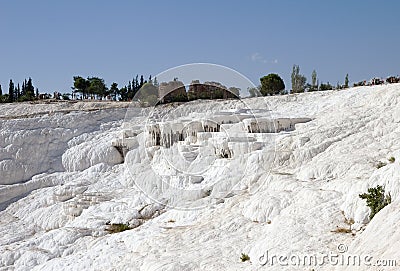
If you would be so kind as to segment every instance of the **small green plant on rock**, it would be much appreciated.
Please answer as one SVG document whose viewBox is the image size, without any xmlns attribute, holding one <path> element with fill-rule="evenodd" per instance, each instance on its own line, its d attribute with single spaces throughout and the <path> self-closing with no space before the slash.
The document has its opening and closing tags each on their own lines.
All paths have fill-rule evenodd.
<svg viewBox="0 0 400 271">
<path fill-rule="evenodd" d="M 379 169 L 387 165 L 386 163 L 380 161 L 376 164 L 376 168 Z"/>
<path fill-rule="evenodd" d="M 377 187 L 368 189 L 368 193 L 364 193 L 359 195 L 360 199 L 365 199 L 367 203 L 367 205 L 371 210 L 370 217 L 371 221 L 372 219 L 375 215 L 377 213 L 386 206 L 391 203 L 391 198 L 390 194 L 386 196 L 384 188 L 382 186 L 378 185 Z"/>
<path fill-rule="evenodd" d="M 395 158 L 393 157 L 391 157 L 387 160 L 391 163 L 394 163 L 395 162 Z"/>
<path fill-rule="evenodd" d="M 110 224 L 106 230 L 107 231 L 110 233 L 117 233 L 128 230 L 132 229 L 129 225 L 121 223 L 116 223 L 118 224 Z"/>
<path fill-rule="evenodd" d="M 245 262 L 250 260 L 250 258 L 247 254 L 243 253 L 242 252 L 240 259 L 242 262 Z"/>
</svg>

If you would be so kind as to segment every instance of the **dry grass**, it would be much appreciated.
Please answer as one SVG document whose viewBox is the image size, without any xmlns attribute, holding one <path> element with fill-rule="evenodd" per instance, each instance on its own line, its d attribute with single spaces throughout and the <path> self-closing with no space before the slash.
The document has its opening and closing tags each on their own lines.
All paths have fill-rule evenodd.
<svg viewBox="0 0 400 271">
<path fill-rule="evenodd" d="M 352 232 L 351 229 L 348 228 L 338 227 L 336 229 L 331 232 L 338 233 L 350 233 Z"/>
<path fill-rule="evenodd" d="M 351 226 L 352 225 L 355 223 L 354 219 L 350 218 L 350 219 L 345 218 L 345 221 L 344 222 L 349 225 Z"/>
<path fill-rule="evenodd" d="M 338 233 L 352 233 L 351 226 L 355 223 L 353 218 L 347 219 L 344 213 L 344 211 L 341 211 L 342 216 L 343 214 L 344 219 L 344 223 L 348 225 L 348 227 L 341 227 L 337 226 L 335 230 L 334 230 L 331 232 Z"/>
<path fill-rule="evenodd" d="M 106 230 L 107 231 L 110 233 L 117 233 L 128 230 L 132 229 L 129 225 L 120 223 L 116 224 L 110 224 Z"/>
</svg>

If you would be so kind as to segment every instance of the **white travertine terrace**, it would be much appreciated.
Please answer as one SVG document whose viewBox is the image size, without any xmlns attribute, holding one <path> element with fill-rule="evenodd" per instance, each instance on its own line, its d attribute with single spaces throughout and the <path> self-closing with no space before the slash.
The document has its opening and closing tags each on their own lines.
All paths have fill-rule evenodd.
<svg viewBox="0 0 400 271">
<path fill-rule="evenodd" d="M 400 83 L 380 86 L 361 87 L 342 90 L 244 99 L 243 102 L 259 109 L 250 109 L 238 100 L 212 101 L 194 101 L 177 106 L 167 105 L 156 108 L 154 118 L 149 118 L 149 109 L 138 108 L 130 114 L 126 114 L 126 104 L 114 103 L 96 105 L 88 103 L 33 105 L 21 103 L 0 105 L 0 270 L 211 270 L 293 270 L 293 266 L 261 266 L 257 260 L 268 251 L 270 255 L 316 255 L 336 253 L 339 243 L 347 246 L 349 255 L 371 256 L 375 259 L 399 259 L 400 233 Z M 393 202 L 369 220 L 370 210 L 358 195 L 380 184 L 391 196 Z M 371 270 L 371 266 L 301 266 L 299 270 Z M 134 229 L 109 235 L 106 229 L 110 223 L 126 223 Z M 250 261 L 240 262 L 241 253 L 249 254 Z M 174 209 L 184 202 L 186 210 Z M 151 193 L 159 202 L 150 199 L 146 193 Z M 378 161 L 387 164 L 378 169 Z M 344 229 L 351 233 L 339 233 Z"/>
</svg>

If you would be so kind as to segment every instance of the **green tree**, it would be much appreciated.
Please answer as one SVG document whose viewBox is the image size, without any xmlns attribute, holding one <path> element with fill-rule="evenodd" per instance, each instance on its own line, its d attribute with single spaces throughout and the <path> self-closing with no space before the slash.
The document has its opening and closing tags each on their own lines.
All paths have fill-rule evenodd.
<svg viewBox="0 0 400 271">
<path fill-rule="evenodd" d="M 117 83 L 113 82 L 111 85 L 110 90 L 111 91 L 109 91 L 112 96 L 113 96 L 113 100 L 115 101 L 117 100 L 117 96 L 119 92 L 118 85 Z"/>
<path fill-rule="evenodd" d="M 85 99 L 87 98 L 88 88 L 90 83 L 89 82 L 89 81 L 84 78 L 80 76 L 74 76 L 73 79 L 74 80 L 74 84 L 72 88 L 73 89 L 75 93 L 80 93 L 82 94 L 82 98 Z"/>
<path fill-rule="evenodd" d="M 261 87 L 256 88 L 258 87 L 248 87 L 248 89 L 247 89 L 249 93 L 250 97 L 257 97 L 262 96 L 259 89 Z"/>
<path fill-rule="evenodd" d="M 96 77 L 91 77 L 87 79 L 89 83 L 89 87 L 87 89 L 88 93 L 92 95 L 92 96 L 96 96 L 102 98 L 108 95 L 108 90 L 105 83 L 104 79 Z"/>
<path fill-rule="evenodd" d="M 132 99 L 134 97 L 135 89 L 135 85 L 134 81 L 133 83 L 130 81 L 129 80 L 127 87 L 126 86 L 127 92 L 127 97 L 128 99 Z"/>
<path fill-rule="evenodd" d="M 316 71 L 314 69 L 311 76 L 312 80 L 310 90 L 311 91 L 313 91 L 318 90 L 317 75 Z"/>
<path fill-rule="evenodd" d="M 261 84 L 261 88 L 260 90 L 262 95 L 265 96 L 270 95 L 274 95 L 278 94 L 285 89 L 285 85 L 284 82 L 280 76 L 276 74 L 270 74 L 261 78 L 260 79 Z"/>
<path fill-rule="evenodd" d="M 346 74 L 344 86 L 344 88 L 348 88 L 349 86 L 349 79 L 348 74 Z"/>
<path fill-rule="evenodd" d="M 5 95 L 3 95 L 2 88 L 1 84 L 0 86 L 0 103 L 6 102 L 5 101 Z"/>
<path fill-rule="evenodd" d="M 128 99 L 128 91 L 126 86 L 124 87 L 119 90 L 119 94 L 122 101 L 127 101 Z"/>
<path fill-rule="evenodd" d="M 20 95 L 23 96 L 26 94 L 26 86 L 27 82 L 26 79 L 25 79 L 22 84 L 22 87 Z"/>
<path fill-rule="evenodd" d="M 292 73 L 291 75 L 292 87 L 292 91 L 293 93 L 297 93 L 304 92 L 306 84 L 306 77 L 300 74 L 300 69 L 298 65 L 293 65 Z"/>
<path fill-rule="evenodd" d="M 26 96 L 28 100 L 32 100 L 34 98 L 35 94 L 35 89 L 33 85 L 32 80 L 30 77 L 27 82 L 25 93 L 25 97 Z"/>
</svg>

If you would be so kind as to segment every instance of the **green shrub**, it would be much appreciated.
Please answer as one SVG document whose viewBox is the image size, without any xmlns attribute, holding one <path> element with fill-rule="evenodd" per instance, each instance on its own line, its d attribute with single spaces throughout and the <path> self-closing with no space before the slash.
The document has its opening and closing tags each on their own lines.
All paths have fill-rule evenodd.
<svg viewBox="0 0 400 271">
<path fill-rule="evenodd" d="M 64 100 L 70 100 L 70 97 L 69 96 L 71 95 L 67 94 L 62 94 L 63 101 Z"/>
<path fill-rule="evenodd" d="M 375 215 L 377 213 L 387 205 L 391 203 L 391 198 L 390 194 L 387 196 L 385 196 L 385 191 L 383 187 L 379 185 L 377 187 L 368 189 L 368 193 L 361 194 L 358 196 L 362 199 L 366 199 L 367 205 L 370 209 L 371 211 L 370 215 L 370 219 L 372 219 Z"/>
<path fill-rule="evenodd" d="M 243 253 L 242 252 L 240 259 L 242 262 L 249 261 L 250 259 L 250 258 L 247 254 Z"/>
<path fill-rule="evenodd" d="M 376 168 L 379 169 L 387 165 L 386 163 L 380 161 L 376 164 Z"/>
<path fill-rule="evenodd" d="M 110 233 L 118 233 L 123 231 L 132 229 L 129 225 L 121 223 L 116 223 L 118 224 L 110 224 L 106 230 L 107 231 Z"/>
<path fill-rule="evenodd" d="M 391 157 L 387 160 L 391 163 L 394 163 L 395 162 L 395 158 L 393 157 Z"/>
</svg>

